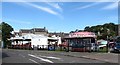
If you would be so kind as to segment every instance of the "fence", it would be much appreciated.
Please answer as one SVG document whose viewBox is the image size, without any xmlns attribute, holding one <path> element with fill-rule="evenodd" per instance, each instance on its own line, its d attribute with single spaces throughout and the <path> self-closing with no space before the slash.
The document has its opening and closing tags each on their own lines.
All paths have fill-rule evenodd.
<svg viewBox="0 0 120 65">
<path fill-rule="evenodd" d="M 93 51 L 98 52 L 107 52 L 108 50 L 108 48 L 106 47 L 100 48 L 96 50 L 94 50 L 94 51 L 90 49 L 92 48 L 88 45 L 82 46 L 83 47 L 79 46 L 69 46 L 55 45 L 36 45 L 38 46 L 32 45 L 12 45 L 7 47 L 10 49 L 17 49 L 30 50 L 42 50 L 55 51 L 64 51 L 68 52 L 71 51 L 72 52 L 77 51 L 81 52 L 79 51 L 86 52 L 95 52 Z"/>
</svg>

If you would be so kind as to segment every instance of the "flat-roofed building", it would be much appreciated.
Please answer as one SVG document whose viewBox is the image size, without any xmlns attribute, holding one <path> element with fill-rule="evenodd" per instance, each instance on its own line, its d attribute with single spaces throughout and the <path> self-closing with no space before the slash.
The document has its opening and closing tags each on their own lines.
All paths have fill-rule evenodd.
<svg viewBox="0 0 120 65">
<path fill-rule="evenodd" d="M 48 35 L 48 31 L 45 27 L 43 28 L 35 28 L 31 29 L 32 33 L 38 35 L 43 35 L 47 36 Z"/>
<path fill-rule="evenodd" d="M 43 35 L 47 36 L 48 35 L 48 31 L 45 27 L 43 28 L 39 28 L 27 29 L 20 29 L 19 34 L 21 36 L 28 34 Z"/>
<path fill-rule="evenodd" d="M 69 33 L 59 32 L 60 33 L 53 32 L 55 33 L 49 33 L 49 36 L 54 36 L 52 35 L 58 36 L 62 38 L 69 36 Z"/>
<path fill-rule="evenodd" d="M 20 32 L 20 36 L 22 36 L 30 33 L 31 34 L 32 33 L 31 29 L 20 29 L 19 34 Z"/>
</svg>

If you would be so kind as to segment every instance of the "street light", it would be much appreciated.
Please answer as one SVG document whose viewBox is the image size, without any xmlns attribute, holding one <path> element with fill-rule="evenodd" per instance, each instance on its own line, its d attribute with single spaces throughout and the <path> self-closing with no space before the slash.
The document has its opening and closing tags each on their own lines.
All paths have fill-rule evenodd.
<svg viewBox="0 0 120 65">
<path fill-rule="evenodd" d="M 108 35 L 110 34 L 110 30 L 108 28 L 107 30 L 107 34 L 108 32 L 107 37 L 107 41 L 106 48 L 106 52 L 110 51 L 109 50 L 109 39 L 108 41 L 109 37 Z"/>
</svg>

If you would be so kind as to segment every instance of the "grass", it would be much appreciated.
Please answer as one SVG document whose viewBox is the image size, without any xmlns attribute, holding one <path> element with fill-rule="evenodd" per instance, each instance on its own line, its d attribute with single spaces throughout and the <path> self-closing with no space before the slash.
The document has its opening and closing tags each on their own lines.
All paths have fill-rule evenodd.
<svg viewBox="0 0 120 65">
<path fill-rule="evenodd" d="M 101 53 L 107 52 L 107 48 L 105 46 L 103 49 L 99 49 L 98 53 L 99 52 L 103 52 Z"/>
</svg>

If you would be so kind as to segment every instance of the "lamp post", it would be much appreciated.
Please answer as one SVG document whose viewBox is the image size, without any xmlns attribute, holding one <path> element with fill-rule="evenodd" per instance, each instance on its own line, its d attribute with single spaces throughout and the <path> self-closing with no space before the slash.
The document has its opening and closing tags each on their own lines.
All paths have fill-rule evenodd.
<svg viewBox="0 0 120 65">
<path fill-rule="evenodd" d="M 23 42 L 25 39 L 26 38 L 22 37 L 23 38 L 22 41 L 22 46 L 24 50 L 25 48 Z"/>
<path fill-rule="evenodd" d="M 110 34 L 110 30 L 108 28 L 107 30 L 107 34 L 108 32 L 107 37 L 107 41 L 106 48 L 106 52 L 110 52 L 109 47 L 109 39 L 108 41 L 109 36 L 108 35 Z"/>
<path fill-rule="evenodd" d="M 107 36 L 107 41 L 106 48 L 106 52 L 110 51 L 109 50 L 108 51 L 109 47 L 108 35 Z"/>
<path fill-rule="evenodd" d="M 66 52 L 69 52 L 69 42 L 68 45 L 68 51 Z"/>
</svg>

